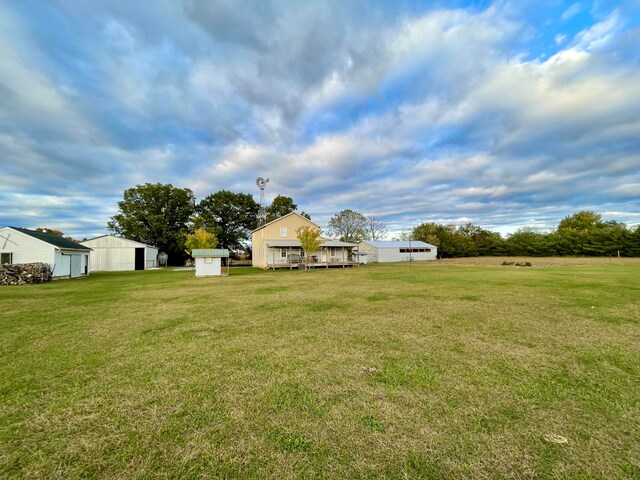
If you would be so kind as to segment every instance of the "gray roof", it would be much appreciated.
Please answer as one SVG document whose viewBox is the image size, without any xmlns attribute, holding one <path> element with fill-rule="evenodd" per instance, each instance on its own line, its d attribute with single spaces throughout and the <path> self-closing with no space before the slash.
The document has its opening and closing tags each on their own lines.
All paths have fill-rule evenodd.
<svg viewBox="0 0 640 480">
<path fill-rule="evenodd" d="M 195 258 L 198 257 L 229 257 L 229 250 L 225 249 L 192 249 L 191 256 Z"/>
<path fill-rule="evenodd" d="M 322 246 L 327 247 L 357 247 L 358 245 L 359 244 L 335 240 L 327 240 L 322 243 Z"/>
<path fill-rule="evenodd" d="M 296 239 L 287 240 L 281 239 L 277 239 L 275 240 L 265 240 L 265 243 L 270 247 L 284 248 L 286 247 L 301 248 L 300 241 Z M 354 243 L 344 242 L 337 240 L 324 240 L 321 244 L 322 247 L 356 247 L 359 245 Z"/>
<path fill-rule="evenodd" d="M 424 242 L 416 240 L 408 241 L 372 241 L 368 240 L 363 242 L 368 244 L 377 248 L 438 248 L 431 244 Z"/>
</svg>

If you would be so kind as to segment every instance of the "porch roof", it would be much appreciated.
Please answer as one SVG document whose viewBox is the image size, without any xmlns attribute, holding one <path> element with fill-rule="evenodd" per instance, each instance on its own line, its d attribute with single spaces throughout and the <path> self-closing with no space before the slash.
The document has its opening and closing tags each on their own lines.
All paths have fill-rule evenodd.
<svg viewBox="0 0 640 480">
<path fill-rule="evenodd" d="M 296 248 L 301 248 L 299 240 L 295 239 L 288 240 L 284 239 L 278 239 L 274 240 L 264 240 L 268 247 L 285 248 L 289 247 Z M 326 240 L 322 242 L 321 247 L 334 247 L 332 248 L 341 247 L 358 247 L 358 244 L 346 242 L 344 242 L 337 240 Z"/>
</svg>

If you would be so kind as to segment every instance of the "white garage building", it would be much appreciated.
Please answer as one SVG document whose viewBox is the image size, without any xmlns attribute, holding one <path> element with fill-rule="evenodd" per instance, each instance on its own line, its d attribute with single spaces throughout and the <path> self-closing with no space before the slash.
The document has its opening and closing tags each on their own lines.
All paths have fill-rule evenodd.
<svg viewBox="0 0 640 480">
<path fill-rule="evenodd" d="M 52 270 L 53 279 L 74 278 L 89 275 L 89 261 L 91 249 L 76 242 L 57 235 L 20 228 L 7 226 L 0 229 L 0 263 L 7 264 L 44 263 L 49 264 Z"/>
<path fill-rule="evenodd" d="M 81 242 L 82 245 L 90 247 L 93 251 L 90 258 L 90 269 L 93 271 L 120 271 L 143 270 L 156 267 L 158 264 L 158 248 L 134 241 L 110 235 L 105 235 Z"/>
<path fill-rule="evenodd" d="M 360 252 L 367 252 L 367 263 L 413 261 L 436 260 L 437 256 L 437 247 L 433 245 L 420 241 L 364 241 L 359 244 Z"/>
</svg>

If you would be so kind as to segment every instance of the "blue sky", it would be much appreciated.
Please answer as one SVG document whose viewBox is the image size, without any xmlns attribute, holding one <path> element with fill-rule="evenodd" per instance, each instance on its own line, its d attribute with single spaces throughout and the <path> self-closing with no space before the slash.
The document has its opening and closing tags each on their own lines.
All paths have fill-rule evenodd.
<svg viewBox="0 0 640 480">
<path fill-rule="evenodd" d="M 400 1 L 396 2 L 218 1 L 0 1 L 0 220 L 0 225 L 53 227 L 78 237 L 102 234 L 125 189 L 149 181 L 191 188 L 198 199 L 222 189 L 257 194 L 255 177 L 270 177 L 266 198 L 288 194 L 321 225 L 342 209 L 351 208 L 384 220 L 393 234 L 427 221 L 458 224 L 471 222 L 505 234 L 523 226 L 552 229 L 562 217 L 586 208 L 631 225 L 640 223 L 640 1 Z"/>
</svg>

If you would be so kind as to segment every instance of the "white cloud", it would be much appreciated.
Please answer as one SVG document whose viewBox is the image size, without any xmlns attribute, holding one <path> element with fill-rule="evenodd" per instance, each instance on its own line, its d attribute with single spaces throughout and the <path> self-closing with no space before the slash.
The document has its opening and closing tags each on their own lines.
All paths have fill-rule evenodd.
<svg viewBox="0 0 640 480">
<path fill-rule="evenodd" d="M 564 11 L 561 17 L 562 21 L 566 21 L 570 19 L 580 13 L 582 9 L 582 6 L 580 2 L 576 2 Z"/>
</svg>

